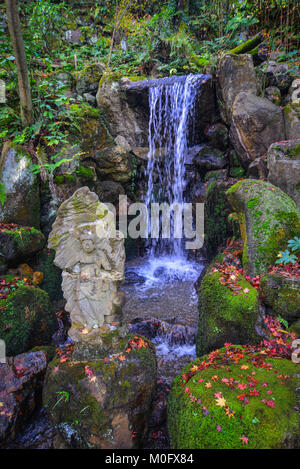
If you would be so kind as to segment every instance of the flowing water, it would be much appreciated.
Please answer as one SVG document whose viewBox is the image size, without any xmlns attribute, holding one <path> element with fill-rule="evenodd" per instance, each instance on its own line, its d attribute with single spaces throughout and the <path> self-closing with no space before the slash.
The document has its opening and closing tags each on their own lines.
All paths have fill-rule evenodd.
<svg viewBox="0 0 300 469">
<path fill-rule="evenodd" d="M 150 421 L 150 435 L 145 447 L 168 447 L 168 433 L 166 427 L 166 417 L 167 395 L 173 379 L 181 371 L 182 367 L 196 357 L 195 343 L 198 321 L 197 295 L 195 284 L 203 269 L 203 263 L 189 260 L 183 244 L 181 223 L 182 217 L 177 218 L 173 215 L 170 220 L 171 239 L 165 239 L 161 234 L 162 216 L 159 221 L 160 234 L 147 243 L 147 257 L 128 261 L 126 267 L 126 279 L 123 289 L 126 294 L 126 304 L 124 308 L 125 321 L 130 323 L 132 332 L 145 335 L 155 343 L 158 362 L 158 391 L 153 406 L 153 417 Z M 185 201 L 188 182 L 185 169 L 190 148 L 193 144 L 193 122 L 197 92 L 201 93 L 201 83 L 208 77 L 204 75 L 187 75 L 189 76 L 157 80 L 149 89 L 149 106 L 150 110 L 149 129 L 149 149 L 146 175 L 147 185 L 145 200 L 148 210 L 148 234 L 151 239 L 151 203 L 164 203 L 182 208 Z"/>
</svg>

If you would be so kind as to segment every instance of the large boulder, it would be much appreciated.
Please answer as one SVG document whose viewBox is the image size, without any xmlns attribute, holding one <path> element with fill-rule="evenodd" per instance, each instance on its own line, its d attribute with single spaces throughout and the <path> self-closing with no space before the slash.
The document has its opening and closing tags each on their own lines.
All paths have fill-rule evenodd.
<svg viewBox="0 0 300 469">
<path fill-rule="evenodd" d="M 96 96 L 98 106 L 103 114 L 104 119 L 110 133 L 115 137 L 120 135 L 126 138 L 132 146 L 143 146 L 147 145 L 148 124 L 147 94 L 142 102 L 137 102 L 133 100 L 128 100 L 127 91 L 128 82 L 120 81 L 112 81 L 107 77 L 100 85 Z"/>
<path fill-rule="evenodd" d="M 242 344 L 257 342 L 258 336 L 255 327 L 258 321 L 259 313 L 259 297 L 256 289 L 251 286 L 234 267 L 226 266 L 226 271 L 230 274 L 228 284 L 224 280 L 224 274 L 222 270 L 222 265 L 213 263 L 207 270 L 201 282 L 199 290 L 199 321 L 198 334 L 196 342 L 197 356 L 201 355 L 222 346 L 227 342 Z"/>
<path fill-rule="evenodd" d="M 248 355 L 242 347 L 230 346 L 198 359 L 186 366 L 174 381 L 168 399 L 168 425 L 172 449 L 286 449 L 299 448 L 300 440 L 299 425 L 300 421 L 299 406 L 299 365 L 287 359 L 269 358 L 262 354 L 253 352 Z"/>
<path fill-rule="evenodd" d="M 288 240 L 292 238 L 300 233 L 300 212 L 295 202 L 285 193 L 270 183 L 257 180 L 246 179 L 238 182 L 227 191 L 227 197 L 233 209 L 237 214 L 244 243 L 243 262 L 243 267 L 246 272 L 253 276 L 267 272 L 269 266 L 274 265 L 277 258 L 278 253 L 286 247 Z"/>
<path fill-rule="evenodd" d="M 70 360 L 63 363 L 58 359 L 51 362 L 48 368 L 43 395 L 43 401 L 52 421 L 57 427 L 60 437 L 60 443 L 55 443 L 56 447 L 70 448 L 123 449 L 137 448 L 147 433 L 149 415 L 156 384 L 156 362 L 154 349 L 148 341 L 140 336 L 127 335 L 125 328 L 101 333 L 102 345 L 96 348 L 87 344 L 76 343 L 73 355 Z"/>
<path fill-rule="evenodd" d="M 268 151 L 267 160 L 269 173 L 268 174 L 268 181 L 280 188 L 292 198 L 300 208 L 300 139 L 297 140 L 291 140 L 271 145 Z"/>
<path fill-rule="evenodd" d="M 17 264 L 39 251 L 44 247 L 46 240 L 43 234 L 35 228 L 23 226 L 18 226 L 9 224 L 7 225 L 2 225 L 0 233 L 0 250 L 6 265 L 12 265 Z"/>
<path fill-rule="evenodd" d="M 257 93 L 257 88 L 255 71 L 253 63 L 253 57 L 249 54 L 242 54 L 238 55 L 232 54 L 226 54 L 220 58 L 217 68 L 218 91 L 219 95 L 219 102 L 221 110 L 222 118 L 225 122 L 229 124 L 231 123 L 232 109 L 233 104 L 236 97 L 240 92 L 245 92 L 255 94 Z"/>
<path fill-rule="evenodd" d="M 38 351 L 19 355 L 13 358 L 7 358 L 5 363 L 0 363 L 0 448 L 5 448 L 8 442 L 14 439 L 18 431 L 33 413 L 36 408 L 40 403 L 42 387 L 47 365 L 47 355 L 42 351 Z"/>
<path fill-rule="evenodd" d="M 6 351 L 7 355 L 12 356 L 25 352 L 36 346 L 40 346 L 49 344 L 54 333 L 58 326 L 55 312 L 46 292 L 36 287 L 24 285 L 20 285 L 17 289 L 9 293 L 5 299 L 0 300 L 0 339 L 4 340 L 6 344 Z"/>
<path fill-rule="evenodd" d="M 109 147 L 97 152 L 94 156 L 97 165 L 96 168 L 97 174 L 103 179 L 110 179 L 114 181 L 114 182 L 125 183 L 130 181 L 132 177 L 133 165 L 132 161 L 132 157 L 130 153 L 126 147 L 122 145 L 117 145 Z"/>
<path fill-rule="evenodd" d="M 285 140 L 285 133 L 284 122 L 282 109 L 275 105 L 266 98 L 261 98 L 249 93 L 242 92 L 237 94 L 232 107 L 232 125 L 230 131 L 231 138 L 235 148 L 244 167 L 247 167 L 252 161 L 266 153 L 270 145 L 275 142 Z"/>
<path fill-rule="evenodd" d="M 29 155 L 19 147 L 8 142 L 3 145 L 0 161 L 0 184 L 3 186 L 6 197 L 4 204 L 0 206 L 0 222 L 12 223 L 39 228 L 40 222 L 40 204 L 38 176 L 34 175 L 31 169 L 32 161 Z"/>
<path fill-rule="evenodd" d="M 296 322 L 300 317 L 300 279 L 292 276 L 285 276 L 278 273 L 273 273 L 269 273 L 264 275 L 261 279 L 260 285 L 261 293 L 264 303 L 269 307 L 270 307 L 275 314 L 280 316 L 285 319 L 290 323 Z"/>
</svg>

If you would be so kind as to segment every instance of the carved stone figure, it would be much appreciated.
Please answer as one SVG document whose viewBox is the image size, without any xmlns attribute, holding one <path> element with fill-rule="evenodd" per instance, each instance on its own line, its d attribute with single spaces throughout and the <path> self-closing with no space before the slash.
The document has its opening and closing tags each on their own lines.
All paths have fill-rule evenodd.
<svg viewBox="0 0 300 469">
<path fill-rule="evenodd" d="M 122 305 L 124 298 L 123 293 L 118 291 L 120 285 L 124 278 L 124 264 L 125 260 L 124 239 L 122 233 L 116 230 L 114 216 L 107 206 L 99 201 L 98 196 L 87 188 L 83 187 L 78 190 L 59 207 L 57 218 L 50 233 L 48 246 L 56 250 L 55 264 L 63 270 L 62 277 L 62 288 L 67 302 L 65 308 L 71 314 L 72 327 L 68 335 L 75 341 L 97 342 L 97 336 L 104 323 L 111 323 L 120 319 Z"/>
</svg>

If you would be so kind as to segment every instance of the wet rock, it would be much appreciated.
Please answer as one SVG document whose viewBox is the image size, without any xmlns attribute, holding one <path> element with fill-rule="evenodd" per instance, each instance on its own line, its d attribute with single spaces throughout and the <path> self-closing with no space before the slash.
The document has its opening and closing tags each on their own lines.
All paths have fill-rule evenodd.
<svg viewBox="0 0 300 469">
<path fill-rule="evenodd" d="M 0 364 L 0 447 L 4 448 L 8 443 L 14 439 L 22 425 L 26 422 L 40 403 L 42 386 L 47 366 L 47 358 L 44 352 L 40 351 L 19 355 L 13 358 L 8 358 L 5 364 Z"/>
<path fill-rule="evenodd" d="M 225 54 L 219 61 L 217 68 L 217 75 L 222 119 L 229 124 L 231 123 L 232 107 L 235 99 L 238 94 L 242 92 L 251 93 L 255 95 L 257 91 L 256 79 L 252 56 L 248 54 L 235 55 L 231 54 Z"/>
<path fill-rule="evenodd" d="M 206 137 L 208 138 L 210 145 L 222 151 L 226 150 L 228 146 L 229 142 L 228 135 L 228 130 L 226 126 L 220 123 L 218 123 L 209 127 L 206 133 Z"/>
<path fill-rule="evenodd" d="M 145 437 L 148 427 L 148 418 L 156 384 L 156 366 L 155 353 L 151 345 L 147 341 L 139 342 L 142 338 L 134 338 L 136 346 L 131 348 L 130 336 L 125 337 L 116 330 L 103 335 L 103 341 L 106 346 L 106 350 L 98 348 L 99 355 L 84 361 L 80 360 L 81 354 L 76 358 L 61 364 L 59 360 L 52 361 L 48 367 L 43 396 L 43 400 L 51 419 L 52 423 L 56 425 L 64 447 L 73 448 L 124 449 L 136 448 Z M 59 399 L 58 393 L 62 390 L 68 398 Z M 60 443 L 54 442 L 55 448 Z"/>
<path fill-rule="evenodd" d="M 44 409 L 40 409 L 35 412 L 34 413 L 27 424 L 23 424 L 23 425 L 13 441 L 6 445 L 6 449 L 53 449 L 53 441 L 57 434 L 55 427 L 51 423 L 47 414 Z"/>
<path fill-rule="evenodd" d="M 224 154 L 223 154 L 218 150 L 212 147 L 207 146 L 203 146 L 194 158 L 193 161 L 196 166 L 201 169 L 211 170 L 222 169 L 228 162 Z"/>
<path fill-rule="evenodd" d="M 242 237 L 244 242 L 243 263 L 244 270 L 250 275 L 254 276 L 268 271 L 268 267 L 275 264 L 279 251 L 286 245 L 288 240 L 299 234 L 300 226 L 300 212 L 295 202 L 286 194 L 270 183 L 258 180 L 245 179 L 232 186 L 227 192 L 227 196 L 230 204 L 235 212 L 237 212 Z"/>
<path fill-rule="evenodd" d="M 267 161 L 269 172 L 268 177 L 268 181 L 277 186 L 290 196 L 297 204 L 300 208 L 300 139 L 295 140 L 291 140 L 274 144 L 270 146 L 267 157 Z"/>
<path fill-rule="evenodd" d="M 39 228 L 40 224 L 40 202 L 38 176 L 33 174 L 31 169 L 32 161 L 29 155 L 19 147 L 8 142 L 6 142 L 3 146 L 0 162 L 0 184 L 3 185 L 6 196 L 5 203 L 0 205 L 0 222 L 12 223 Z"/>
<path fill-rule="evenodd" d="M 232 110 L 232 124 L 230 132 L 234 147 L 238 154 L 243 166 L 246 167 L 255 159 L 265 154 L 272 143 L 285 139 L 285 130 L 282 110 L 267 99 L 258 97 L 252 94 L 242 92 L 238 94 L 235 99 Z"/>
</svg>

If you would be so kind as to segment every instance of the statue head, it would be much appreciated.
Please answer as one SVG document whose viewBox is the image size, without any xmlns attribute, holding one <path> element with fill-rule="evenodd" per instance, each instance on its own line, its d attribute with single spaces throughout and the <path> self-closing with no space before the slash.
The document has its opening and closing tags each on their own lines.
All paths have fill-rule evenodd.
<svg viewBox="0 0 300 469">
<path fill-rule="evenodd" d="M 90 254 L 96 249 L 95 236 L 91 231 L 85 230 L 84 230 L 82 234 L 80 236 L 81 245 L 83 250 L 88 254 Z"/>
</svg>

